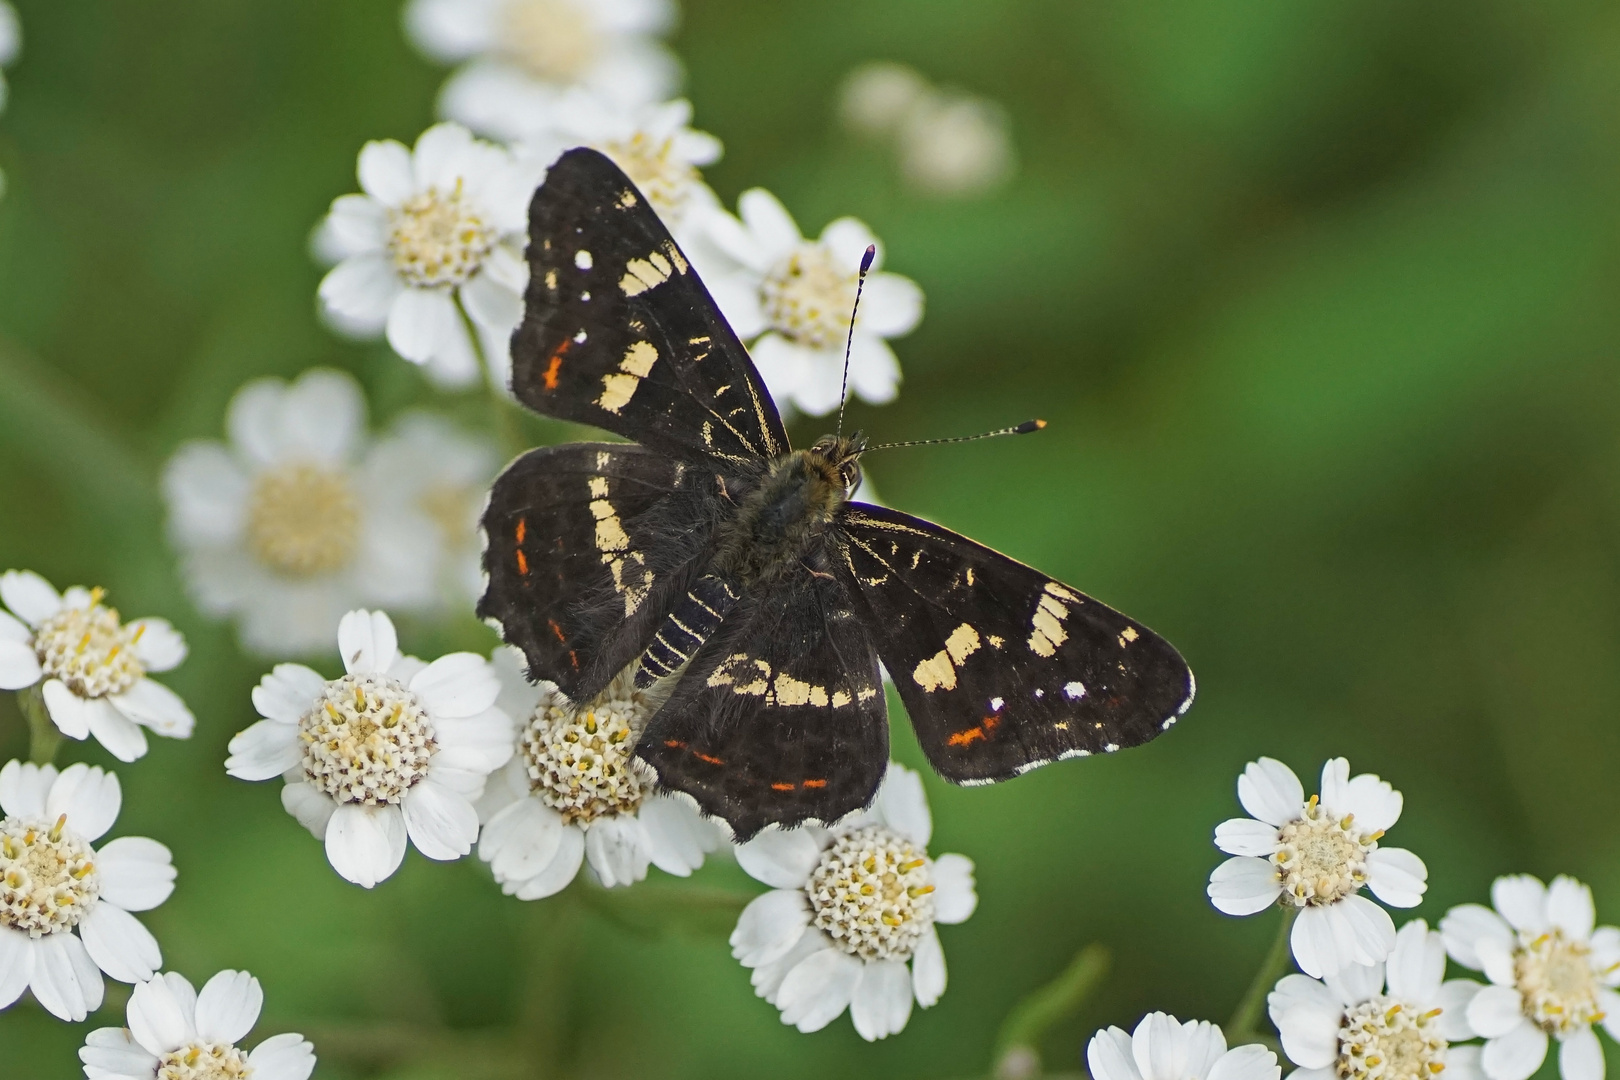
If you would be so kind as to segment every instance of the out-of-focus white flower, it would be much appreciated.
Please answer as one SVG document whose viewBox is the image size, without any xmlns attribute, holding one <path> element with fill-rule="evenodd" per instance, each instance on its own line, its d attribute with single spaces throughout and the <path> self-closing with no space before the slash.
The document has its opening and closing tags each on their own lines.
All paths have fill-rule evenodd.
<svg viewBox="0 0 1620 1080">
<path fill-rule="evenodd" d="M 734 956 L 750 969 L 756 993 L 780 1009 L 782 1021 L 808 1033 L 824 1027 L 848 1009 L 857 1032 L 870 1042 L 900 1032 L 908 1022 L 913 1000 L 926 1009 L 936 1003 L 946 988 L 946 964 L 936 925 L 965 922 L 977 905 L 972 861 L 958 854 L 927 857 L 932 823 L 919 774 L 892 761 L 871 809 L 854 813 L 830 829 L 807 825 L 787 831 L 771 827 L 735 849 L 739 864 L 752 876 L 774 888 L 745 907 L 730 940 Z"/>
<path fill-rule="evenodd" d="M 1444 1070 L 1448 1080 L 1485 1080 L 1480 1068 L 1480 1047 L 1451 1045 L 1476 1036 L 1467 1021 L 1467 1007 L 1481 986 L 1468 979 L 1444 980 L 1446 953 L 1440 932 L 1430 931 L 1423 920 L 1414 920 L 1401 928 L 1386 963 L 1372 965 L 1350 964 L 1324 982 L 1296 974 L 1283 977 L 1268 997 L 1269 1012 L 1289 1059 L 1301 1067 L 1291 1075 L 1298 1080 L 1432 1080 Z"/>
<path fill-rule="evenodd" d="M 1331 759 L 1323 766 L 1320 795 L 1306 801 L 1299 778 L 1282 762 L 1264 758 L 1249 764 L 1238 782 L 1239 800 L 1251 817 L 1227 820 L 1215 829 L 1215 846 L 1235 857 L 1218 866 L 1211 877 L 1207 892 L 1216 909 L 1230 915 L 1250 915 L 1279 904 L 1301 909 L 1290 936 L 1294 957 L 1303 971 L 1318 978 L 1334 974 L 1349 963 L 1372 965 L 1383 961 L 1395 943 L 1395 928 L 1387 912 L 1359 894 L 1364 885 L 1391 907 L 1415 907 L 1426 888 L 1426 867 L 1418 857 L 1405 849 L 1380 847 L 1378 841 L 1400 816 L 1403 797 L 1372 773 L 1350 777 L 1346 758 Z"/>
<path fill-rule="evenodd" d="M 369 142 L 359 154 L 358 174 L 363 193 L 338 197 L 317 233 L 316 252 L 338 262 L 320 283 L 319 296 L 330 323 L 340 331 L 362 339 L 384 335 L 396 354 L 423 367 L 440 386 L 466 386 L 479 377 L 478 353 L 466 322 L 471 321 L 496 388 L 505 388 L 509 375 L 509 339 L 521 318 L 527 268 L 523 256 L 528 201 L 539 177 L 533 165 L 516 161 L 506 149 L 475 138 L 459 124 L 445 123 L 427 129 L 411 150 L 393 140 Z"/>
<path fill-rule="evenodd" d="M 523 676 L 521 654 L 505 646 L 495 651 L 491 660 L 502 681 L 501 705 L 521 719 L 514 758 L 491 781 L 478 807 L 483 826 L 478 850 L 506 894 L 530 901 L 552 895 L 571 883 L 584 863 L 604 886 L 627 885 L 644 879 L 651 864 L 675 876 L 688 877 L 725 839 L 718 824 L 702 819 L 688 796 L 655 792 L 655 777 L 633 754 L 635 743 L 656 706 L 646 692 L 635 689 L 632 673 L 619 676 L 592 703 L 577 707 L 550 682 L 530 685 Z"/>
<path fill-rule="evenodd" d="M 1275 1053 L 1256 1043 L 1227 1049 L 1221 1028 L 1208 1022 L 1192 1021 L 1184 1023 L 1163 1012 L 1146 1014 L 1131 1034 L 1115 1026 L 1097 1031 L 1087 1047 L 1087 1061 L 1093 1080 L 1277 1080 L 1281 1072 Z"/>
<path fill-rule="evenodd" d="M 194 442 L 180 448 L 165 467 L 164 484 L 171 537 L 181 552 L 187 585 L 200 609 L 209 615 L 236 619 L 243 644 L 259 654 L 310 653 L 329 647 L 342 613 L 367 603 L 420 611 L 436 604 L 441 545 L 435 530 L 419 528 L 415 505 L 425 488 L 411 486 L 421 475 L 403 474 L 383 484 L 381 464 L 366 465 L 365 403 L 357 383 L 343 373 L 312 369 L 290 384 L 277 379 L 256 380 L 242 387 L 230 402 L 226 422 L 230 443 Z"/>
<path fill-rule="evenodd" d="M 1010 178 L 1016 165 L 1006 111 L 989 99 L 954 90 L 934 88 L 915 68 L 893 62 L 877 62 L 859 66 L 845 79 L 838 103 L 842 122 L 856 133 L 893 144 L 904 181 L 917 190 L 940 197 L 967 197 L 987 192 Z"/>
<path fill-rule="evenodd" d="M 264 719 L 231 739 L 226 767 L 231 776 L 254 781 L 284 777 L 283 807 L 324 843 L 330 863 L 343 878 L 369 888 L 392 875 L 403 860 L 407 838 L 429 859 L 454 860 L 470 852 L 479 828 L 474 803 L 482 796 L 487 775 L 506 762 L 512 753 L 512 721 L 495 703 L 501 685 L 487 661 L 472 653 L 451 653 L 429 664 L 398 652 L 396 632 L 386 613 L 359 611 L 344 615 L 337 634 L 346 675 L 329 681 L 301 664 L 278 664 L 253 692 L 253 704 Z"/>
<path fill-rule="evenodd" d="M 437 571 L 440 607 L 461 609 L 478 598 L 483 588 L 478 527 L 482 507 L 498 465 L 497 451 L 489 440 L 463 432 L 443 417 L 429 412 L 407 412 L 396 419 L 389 434 L 376 442 L 360 472 L 362 489 L 392 508 L 389 515 L 394 527 L 431 536 L 438 542 Z"/>
<path fill-rule="evenodd" d="M 1492 887 L 1493 910 L 1474 903 L 1451 908 L 1439 925 L 1448 953 L 1460 965 L 1484 972 L 1492 984 L 1480 990 L 1468 1007 L 1468 1022 L 1486 1040 L 1480 1065 L 1489 1080 L 1525 1080 L 1544 1063 L 1550 1036 L 1559 1040 L 1559 1069 L 1564 1080 L 1601 1080 L 1605 1072 L 1603 1051 L 1592 1025 L 1600 1022 L 1610 1036 L 1620 1041 L 1620 996 L 1613 987 L 1620 983 L 1620 928 L 1595 926 L 1595 908 L 1589 888 L 1571 877 L 1559 876 L 1548 886 L 1529 874 L 1497 878 Z"/>
<path fill-rule="evenodd" d="M 179 973 L 165 973 L 136 987 L 127 1006 L 127 1027 L 98 1029 L 90 1033 L 79 1053 L 87 1080 L 248 1080 L 308 1080 L 316 1063 L 313 1046 L 298 1034 L 280 1034 L 263 1041 L 249 1053 L 237 1047 L 257 1022 L 264 1001 L 260 982 L 247 973 L 227 970 L 213 976 L 199 992 Z"/>
<path fill-rule="evenodd" d="M 847 75 L 839 93 L 839 111 L 843 123 L 854 132 L 871 137 L 883 137 L 896 135 L 910 112 L 933 91 L 928 80 L 909 65 L 886 61 L 877 61 L 861 65 Z"/>
<path fill-rule="evenodd" d="M 182 663 L 188 651 L 182 636 L 163 618 L 144 618 L 123 624 L 116 609 L 102 605 L 103 590 L 72 587 L 62 594 L 36 572 L 12 570 L 0 576 L 0 598 L 11 612 L 0 610 L 0 689 L 19 690 L 41 683 L 39 692 L 53 722 L 63 734 L 80 741 L 92 735 L 118 759 L 132 762 L 148 752 L 143 726 L 167 737 L 189 738 L 196 720 L 181 698 L 167 687 L 147 677 L 149 672 L 167 672 Z"/>
<path fill-rule="evenodd" d="M 440 114 L 487 135 L 509 141 L 533 134 L 534 116 L 547 112 L 570 89 L 583 89 L 615 107 L 630 108 L 666 99 L 680 82 L 680 65 L 659 39 L 674 25 L 677 10 L 672 0 L 411 0 L 404 11 L 407 34 L 428 57 L 447 63 L 467 62 L 444 84 L 439 103 Z"/>
<path fill-rule="evenodd" d="M 739 201 L 740 219 L 718 211 L 704 216 L 708 238 L 726 259 L 698 263 L 711 292 L 738 336 L 749 342 L 754 362 L 779 408 L 794 407 L 811 415 L 824 415 L 839 407 L 845 346 L 863 255 L 876 241 L 867 226 L 851 217 L 829 223 L 815 242 L 807 241 L 782 203 L 763 188 L 744 192 Z M 873 272 L 867 277 L 850 347 L 849 386 L 862 400 L 879 405 L 895 399 L 900 379 L 899 362 L 886 340 L 909 333 L 922 318 L 923 293 L 913 281 L 897 274 Z M 883 260 L 880 247 L 872 265 L 874 272 Z"/>
<path fill-rule="evenodd" d="M 91 845 L 110 829 L 121 808 L 121 789 L 116 775 L 80 763 L 63 770 L 10 761 L 0 775 L 0 929 L 0 1009 L 11 1005 L 28 988 L 47 1012 L 76 1023 L 101 1006 L 104 992 L 102 973 L 128 984 L 150 979 L 163 960 L 157 941 L 130 912 L 149 910 L 162 904 L 172 892 L 175 873 L 168 848 L 150 839 L 123 836 L 95 849 Z"/>
</svg>

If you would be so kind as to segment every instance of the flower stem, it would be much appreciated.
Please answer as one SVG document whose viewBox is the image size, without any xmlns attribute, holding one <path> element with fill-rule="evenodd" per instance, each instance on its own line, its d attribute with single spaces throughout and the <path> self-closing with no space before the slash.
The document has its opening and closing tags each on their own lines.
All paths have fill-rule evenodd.
<svg viewBox="0 0 1620 1080">
<path fill-rule="evenodd" d="M 494 437 L 503 455 L 510 459 L 519 455 L 529 448 L 518 427 L 512 404 L 501 390 L 477 328 L 463 306 L 458 295 L 456 302 L 457 309 L 478 358 L 490 410 L 490 432 Z"/>
<path fill-rule="evenodd" d="M 1063 972 L 1050 982 L 1030 993 L 1015 1005 L 1004 1021 L 998 1034 L 993 1059 L 993 1076 L 1001 1080 L 1022 1080 L 1042 1074 L 1038 1048 L 1041 1037 L 1052 1025 L 1077 1011 L 1101 982 L 1109 967 L 1110 954 L 1104 946 L 1094 943 L 1082 949 Z"/>
<path fill-rule="evenodd" d="M 1225 1033 L 1231 1046 L 1254 1040 L 1257 1036 L 1256 1027 L 1268 995 L 1287 966 L 1290 954 L 1289 946 L 1290 932 L 1299 909 L 1291 904 L 1282 908 L 1276 937 L 1243 998 L 1226 1026 Z"/>
<path fill-rule="evenodd" d="M 30 736 L 30 762 L 40 765 L 52 764 L 62 741 L 62 734 L 51 718 L 42 693 L 43 681 L 18 692 L 17 699 L 19 709 L 28 721 Z"/>
</svg>

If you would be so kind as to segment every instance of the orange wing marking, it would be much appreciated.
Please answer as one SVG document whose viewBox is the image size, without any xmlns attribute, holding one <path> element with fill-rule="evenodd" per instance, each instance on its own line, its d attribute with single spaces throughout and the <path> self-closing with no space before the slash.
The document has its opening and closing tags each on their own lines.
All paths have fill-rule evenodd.
<svg viewBox="0 0 1620 1080">
<path fill-rule="evenodd" d="M 566 644 L 566 637 L 559 625 L 554 619 L 548 619 L 548 624 L 551 629 L 560 642 Z"/>
<path fill-rule="evenodd" d="M 714 765 L 724 765 L 725 763 L 723 759 L 695 751 L 693 751 L 695 757 L 704 762 Z"/>
<path fill-rule="evenodd" d="M 570 660 L 571 666 L 577 671 L 579 667 L 576 651 L 570 650 L 568 655 Z"/>
<path fill-rule="evenodd" d="M 558 377 L 564 354 L 567 352 L 572 343 L 570 339 L 564 339 L 550 356 L 548 366 L 542 377 L 545 390 L 554 391 L 558 385 Z"/>
<path fill-rule="evenodd" d="M 525 554 L 521 549 L 517 549 L 515 553 L 518 568 L 521 575 L 526 576 L 529 572 L 529 568 Z"/>
<path fill-rule="evenodd" d="M 770 785 L 773 790 L 786 792 L 795 790 L 796 785 L 791 783 L 774 783 Z"/>
<path fill-rule="evenodd" d="M 816 789 L 825 788 L 828 782 L 824 779 L 809 779 L 802 782 L 805 788 Z"/>
<path fill-rule="evenodd" d="M 952 734 L 948 739 L 948 744 L 952 746 L 966 746 L 978 740 L 984 740 L 986 736 L 982 726 L 976 726 L 967 730 Z"/>
<path fill-rule="evenodd" d="M 515 543 L 521 546 L 525 542 L 526 534 L 526 517 L 519 517 L 515 531 Z"/>
</svg>

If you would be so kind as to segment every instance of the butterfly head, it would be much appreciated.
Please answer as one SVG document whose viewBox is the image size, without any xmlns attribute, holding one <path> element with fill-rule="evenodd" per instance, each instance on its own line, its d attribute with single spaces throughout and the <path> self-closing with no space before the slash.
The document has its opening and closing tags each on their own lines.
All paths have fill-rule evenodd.
<svg viewBox="0 0 1620 1080">
<path fill-rule="evenodd" d="M 831 474 L 836 476 L 846 498 L 852 495 L 861 482 L 860 456 L 867 448 L 867 439 L 862 433 L 856 432 L 851 436 L 827 435 L 820 438 L 811 448 L 810 453 L 826 467 Z"/>
</svg>

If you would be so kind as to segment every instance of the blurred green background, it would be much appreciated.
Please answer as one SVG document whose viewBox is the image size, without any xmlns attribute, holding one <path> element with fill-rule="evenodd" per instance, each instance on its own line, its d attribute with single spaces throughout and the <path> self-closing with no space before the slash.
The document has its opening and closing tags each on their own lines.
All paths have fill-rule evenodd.
<svg viewBox="0 0 1620 1080">
<path fill-rule="evenodd" d="M 881 439 L 966 433 L 1041 414 L 1052 423 L 1042 437 L 880 455 L 868 467 L 887 501 L 958 528 L 1126 609 L 1175 641 L 1200 677 L 1189 719 L 1147 749 L 1054 766 L 999 787 L 955 790 L 931 778 L 936 850 L 975 858 L 982 904 L 968 924 L 943 929 L 951 989 L 899 1036 L 869 1047 L 843 1018 L 813 1037 L 785 1028 L 728 954 L 721 917 L 654 934 L 622 906 L 612 918 L 571 900 L 526 905 L 500 896 L 475 860 L 443 866 L 417 857 L 372 894 L 341 882 L 268 785 L 228 780 L 224 744 L 255 718 L 247 694 L 264 669 L 186 602 L 162 528 L 157 469 L 181 439 L 220 436 L 224 404 L 246 378 L 333 364 L 363 379 L 377 419 L 439 398 L 384 347 L 346 344 L 317 324 L 307 236 L 332 197 L 354 189 L 354 154 L 368 137 L 415 138 L 444 76 L 405 45 L 397 0 L 160 0 L 139 4 L 19 0 L 26 41 L 0 125 L 0 507 L 0 566 L 36 568 L 60 585 L 103 583 L 126 615 L 166 615 L 189 635 L 193 657 L 169 679 L 198 713 L 198 733 L 120 769 L 127 797 L 117 832 L 157 837 L 175 849 L 179 891 L 148 917 L 171 967 L 200 982 L 225 966 L 253 970 L 269 996 L 258 1037 L 293 1028 L 316 1037 L 320 1077 L 484 1077 L 510 1060 L 502 1030 L 515 1023 L 572 1077 L 960 1077 L 982 1072 L 1006 1009 L 1093 940 L 1116 956 L 1106 989 L 1043 1046 L 1051 1068 L 1074 1069 L 1085 1035 L 1153 1008 L 1223 1022 L 1264 952 L 1271 926 L 1217 915 L 1203 898 L 1214 824 L 1236 813 L 1235 774 L 1259 753 L 1287 759 L 1311 785 L 1323 758 L 1341 753 L 1404 791 L 1407 811 L 1390 838 L 1428 861 L 1430 922 L 1507 871 L 1581 875 L 1608 920 L 1620 919 L 1620 371 L 1620 12 L 1584 0 L 1365 0 L 1280 4 L 1250 0 L 688 0 L 676 39 L 700 125 L 728 147 L 708 178 L 727 201 L 756 183 L 776 191 L 809 231 L 845 212 L 866 218 L 930 300 L 922 329 L 899 345 L 907 381 L 896 405 L 852 413 Z M 991 198 L 942 204 L 907 194 L 883 154 L 838 132 L 832 106 L 841 75 L 866 59 L 894 59 L 1002 102 L 1010 112 L 1023 171 Z M 62 1025 L 28 1003 L 0 1015 L 0 1072 L 28 1080 L 66 1080 L 89 1027 L 123 1022 L 117 991 L 89 1025 Z M 452 631 L 406 625 L 413 651 L 493 643 L 472 623 Z M 26 754 L 26 735 L 9 695 L 0 695 L 0 760 Z M 721 860 L 699 874 L 702 889 L 759 889 Z M 63 759 L 115 764 L 96 745 L 68 744 Z M 477 394 L 445 402 L 471 424 L 485 415 Z M 898 715 L 898 756 L 922 764 Z M 655 869 L 646 896 L 677 886 Z"/>
</svg>

